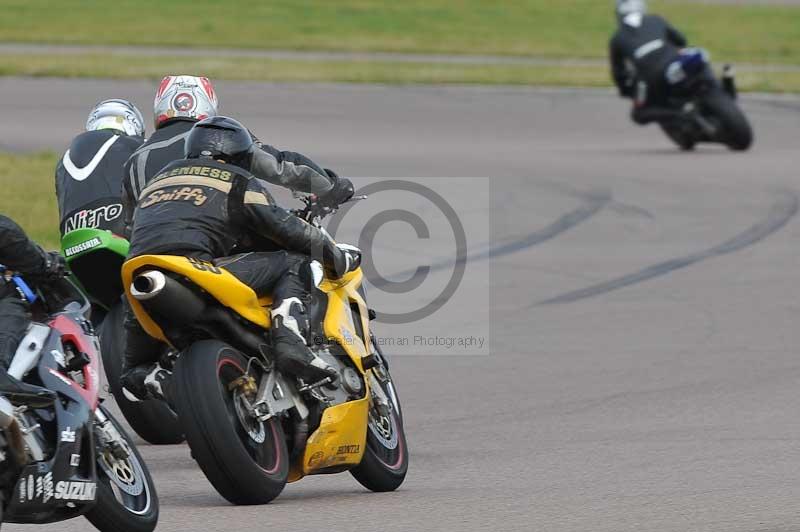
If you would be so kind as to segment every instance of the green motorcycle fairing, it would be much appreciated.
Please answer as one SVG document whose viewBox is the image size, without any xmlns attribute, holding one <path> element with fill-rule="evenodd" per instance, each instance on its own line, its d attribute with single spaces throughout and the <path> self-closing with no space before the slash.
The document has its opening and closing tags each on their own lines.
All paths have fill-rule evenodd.
<svg viewBox="0 0 800 532">
<path fill-rule="evenodd" d="M 84 228 L 68 232 L 61 240 L 61 250 L 71 271 L 93 303 L 97 304 L 107 310 L 119 300 L 123 293 L 120 271 L 129 249 L 129 242 L 124 238 L 114 234 L 108 230 Z"/>
</svg>

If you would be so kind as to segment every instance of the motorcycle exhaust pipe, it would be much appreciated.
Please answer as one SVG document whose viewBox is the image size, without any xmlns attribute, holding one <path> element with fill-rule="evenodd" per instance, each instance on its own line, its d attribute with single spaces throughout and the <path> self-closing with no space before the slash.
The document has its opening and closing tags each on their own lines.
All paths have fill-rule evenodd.
<svg viewBox="0 0 800 532">
<path fill-rule="evenodd" d="M 206 303 L 201 297 L 187 286 L 157 270 L 150 270 L 137 275 L 132 282 L 130 289 L 131 295 L 140 302 L 148 312 L 153 312 L 179 325 L 196 321 L 202 315 L 206 308 Z"/>
<path fill-rule="evenodd" d="M 158 296 L 163 290 L 166 284 L 166 277 L 161 271 L 148 271 L 139 275 L 134 279 L 130 290 L 133 297 L 140 301 L 144 301 Z"/>
</svg>

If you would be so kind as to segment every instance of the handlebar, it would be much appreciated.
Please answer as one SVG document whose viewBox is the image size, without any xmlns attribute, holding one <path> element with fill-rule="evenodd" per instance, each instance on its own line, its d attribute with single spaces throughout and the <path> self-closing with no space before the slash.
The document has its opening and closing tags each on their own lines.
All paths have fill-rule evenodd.
<svg viewBox="0 0 800 532">
<path fill-rule="evenodd" d="M 294 211 L 295 215 L 313 225 L 317 225 L 321 220 L 337 211 L 341 205 L 327 205 L 322 203 L 316 195 L 312 195 L 301 198 L 306 207 Z M 359 195 L 352 197 L 344 203 L 349 203 L 367 199 L 368 195 Z"/>
</svg>

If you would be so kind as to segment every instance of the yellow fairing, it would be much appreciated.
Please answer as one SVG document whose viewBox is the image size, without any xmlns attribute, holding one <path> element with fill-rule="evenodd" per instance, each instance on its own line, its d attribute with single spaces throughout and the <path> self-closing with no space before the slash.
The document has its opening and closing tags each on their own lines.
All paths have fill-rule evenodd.
<svg viewBox="0 0 800 532">
<path fill-rule="evenodd" d="M 368 394 L 365 398 L 341 404 L 328 408 L 324 411 L 320 427 L 309 437 L 303 457 L 302 468 L 303 474 L 311 474 L 319 470 L 330 467 L 351 466 L 358 465 L 362 459 L 366 442 L 366 434 L 368 418 L 369 401 Z"/>
<path fill-rule="evenodd" d="M 176 273 L 190 279 L 222 304 L 233 309 L 244 318 L 267 329 L 270 324 L 269 313 L 265 311 L 254 291 L 223 268 L 211 267 L 210 264 L 180 256 L 160 255 L 143 255 L 125 262 L 122 269 L 122 279 L 126 294 L 139 322 L 148 334 L 167 343 L 162 330 L 149 316 L 135 298 L 131 297 L 129 292 L 134 272 L 149 268 L 155 268 Z"/>
<path fill-rule="evenodd" d="M 319 288 L 328 293 L 328 305 L 323 326 L 326 336 L 330 339 L 335 339 L 344 349 L 357 366 L 363 372 L 361 358 L 369 354 L 367 347 L 357 333 L 350 306 L 352 302 L 358 306 L 360 319 L 361 330 L 365 331 L 365 337 L 369 338 L 369 329 L 368 310 L 365 302 L 356 289 L 362 282 L 363 272 L 359 269 L 338 280 L 334 281 L 325 280 Z"/>
<path fill-rule="evenodd" d="M 158 255 L 145 255 L 126 261 L 122 269 L 122 278 L 128 299 L 139 321 L 147 333 L 167 343 L 162 330 L 150 317 L 135 298 L 131 297 L 129 291 L 134 273 L 150 268 L 173 272 L 190 279 L 220 302 L 248 320 L 267 329 L 270 325 L 269 313 L 265 308 L 271 304 L 270 298 L 257 298 L 255 292 L 237 279 L 223 268 L 216 268 L 206 263 L 180 256 Z M 289 473 L 290 482 L 326 468 L 359 465 L 365 451 L 369 404 L 369 380 L 365 380 L 366 386 L 364 398 L 329 407 L 325 410 L 319 427 L 309 438 L 303 455 L 292 466 Z M 326 335 L 341 345 L 363 374 L 361 358 L 368 354 L 368 349 L 358 334 L 351 305 L 357 305 L 361 329 L 369 339 L 369 323 L 366 303 L 357 290 L 364 277 L 359 269 L 337 280 L 324 280 L 320 287 L 328 296 L 328 305 L 323 326 Z"/>
</svg>

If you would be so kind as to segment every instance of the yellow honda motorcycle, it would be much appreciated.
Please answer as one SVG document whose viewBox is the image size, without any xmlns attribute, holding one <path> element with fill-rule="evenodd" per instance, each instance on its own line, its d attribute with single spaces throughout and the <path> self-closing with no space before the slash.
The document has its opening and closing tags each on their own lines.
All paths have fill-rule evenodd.
<svg viewBox="0 0 800 532">
<path fill-rule="evenodd" d="M 307 475 L 349 471 L 364 486 L 373 491 L 392 491 L 399 487 L 405 478 L 409 457 L 405 439 L 401 409 L 386 361 L 370 328 L 371 311 L 367 307 L 360 268 L 337 280 L 324 280 L 319 287 L 324 294 L 308 306 L 315 353 L 338 371 L 338 376 L 311 383 L 278 372 L 270 346 L 270 298 L 258 298 L 253 290 L 222 268 L 200 260 L 180 256 L 146 255 L 127 260 L 122 269 L 123 287 L 138 320 L 148 334 L 172 346 L 175 357 L 161 365 L 173 365 L 168 397 L 176 410 L 195 460 L 218 492 L 233 504 L 265 504 L 279 495 L 287 482 L 297 481 Z M 331 211 L 309 200 L 297 215 L 321 228 L 320 219 Z"/>
</svg>

